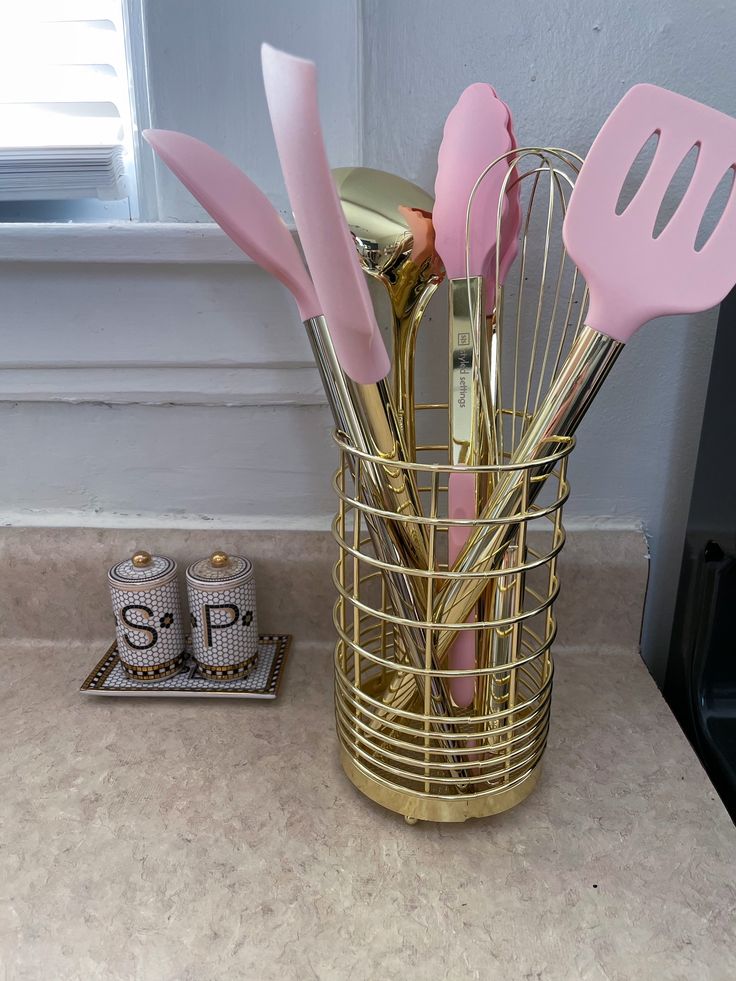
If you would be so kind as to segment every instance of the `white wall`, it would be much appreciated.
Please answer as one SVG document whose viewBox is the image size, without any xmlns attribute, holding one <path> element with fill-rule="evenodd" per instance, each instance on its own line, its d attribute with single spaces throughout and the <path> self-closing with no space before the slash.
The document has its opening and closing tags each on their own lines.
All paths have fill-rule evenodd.
<svg viewBox="0 0 736 981">
<path fill-rule="evenodd" d="M 161 522 L 229 516 L 235 523 L 261 524 L 326 516 L 331 508 L 329 474 L 335 460 L 329 436 L 330 419 L 302 326 L 286 291 L 277 288 L 250 263 L 162 263 L 152 251 L 146 263 L 0 262 L 0 293 L 5 299 L 0 327 L 0 344 L 5 356 L 0 364 L 0 458 L 9 463 L 0 470 L 1 505 L 16 520 L 56 520 L 52 512 L 73 511 L 83 522 L 127 516 L 160 517 Z M 147 245 L 147 234 L 138 235 L 139 249 Z"/>
<path fill-rule="evenodd" d="M 285 215 L 289 212 L 263 91 L 259 50 L 263 40 L 315 61 L 320 65 L 319 94 L 326 141 L 331 159 L 352 164 L 360 150 L 360 24 L 357 0 L 311 0 L 307 4 L 290 0 L 143 0 L 150 97 L 150 123 L 157 127 L 183 130 L 209 143 L 241 165 Z M 197 204 L 163 164 L 156 163 L 158 217 L 162 220 L 201 220 L 204 216 Z"/>
<path fill-rule="evenodd" d="M 78 246 L 67 228 L 56 247 L 0 230 L 0 345 L 0 447 L 5 465 L 0 471 L 0 519 L 32 521 L 207 521 L 324 523 L 331 508 L 329 423 L 296 312 L 282 290 L 204 235 L 201 254 L 215 260 L 199 264 L 196 241 L 181 249 L 180 237 L 152 248 L 141 238 L 116 255 L 117 242 Z M 147 43 L 152 95 L 148 123 L 190 131 L 236 158 L 286 212 L 259 76 L 258 45 L 263 38 L 318 60 L 330 156 L 335 164 L 362 162 L 396 171 L 431 189 L 443 119 L 464 86 L 478 79 L 492 82 L 514 111 L 520 142 L 552 142 L 584 153 L 603 118 L 630 84 L 644 79 L 666 85 L 736 114 L 736 20 L 732 4 L 710 0 L 515 0 L 415 0 L 414 4 L 372 0 L 259 3 L 240 0 L 147 0 Z M 666 573 L 679 567 L 680 542 L 667 535 L 685 513 L 716 318 L 709 315 L 653 323 L 631 342 L 582 428 L 571 474 L 570 519 L 644 524 L 652 542 L 655 580 L 665 584 L 656 618 L 668 618 Z M 198 220 L 202 213 L 165 170 L 157 169 L 152 194 L 164 219 Z"/>
</svg>

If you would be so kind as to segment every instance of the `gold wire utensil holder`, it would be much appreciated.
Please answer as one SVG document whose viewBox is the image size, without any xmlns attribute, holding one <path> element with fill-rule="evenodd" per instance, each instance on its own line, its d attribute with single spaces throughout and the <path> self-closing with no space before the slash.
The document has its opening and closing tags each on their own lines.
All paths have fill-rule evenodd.
<svg viewBox="0 0 736 981">
<path fill-rule="evenodd" d="M 370 475 L 387 466 L 387 460 L 359 450 L 338 434 L 341 460 L 334 482 L 340 506 L 332 528 L 340 550 L 334 574 L 338 596 L 333 615 L 338 636 L 335 654 L 336 723 L 343 768 L 352 782 L 370 798 L 410 820 L 460 821 L 501 812 L 523 800 L 536 785 L 547 738 L 553 673 L 551 648 L 557 630 L 553 607 L 559 589 L 557 558 L 565 541 L 561 510 L 569 492 L 565 471 L 574 440 L 557 434 L 544 397 L 558 383 L 581 332 L 588 290 L 564 251 L 560 229 L 581 160 L 575 154 L 555 148 L 517 148 L 493 161 L 479 178 L 468 203 L 467 226 L 469 231 L 476 189 L 495 166 L 505 173 L 495 230 L 495 297 L 487 299 L 487 319 L 469 302 L 469 323 L 474 335 L 473 385 L 479 386 L 481 411 L 480 442 L 468 466 L 448 464 L 451 430 L 447 400 L 418 403 L 410 431 L 416 434 L 416 455 L 408 461 L 391 456 L 392 480 L 415 488 L 419 507 L 402 513 L 370 492 Z M 456 473 L 475 475 L 477 518 L 449 518 L 447 482 Z M 381 541 L 422 538 L 426 553 L 414 567 L 391 563 Z M 473 632 L 475 667 L 451 670 L 449 654 L 460 631 Z M 448 563 L 448 535 L 468 541 L 483 561 Z M 519 225 L 503 221 L 503 199 L 513 189 L 518 193 Z M 453 698 L 458 678 L 472 678 L 473 701 L 458 705 Z M 510 246 L 517 256 L 504 287 L 500 282 L 500 258 Z M 392 588 L 398 576 L 403 578 L 403 591 Z M 420 602 L 403 604 L 404 592 Z"/>
<path fill-rule="evenodd" d="M 351 781 L 368 797 L 410 820 L 459 821 L 500 812 L 523 800 L 535 786 L 547 738 L 553 672 L 551 648 L 556 632 L 554 602 L 558 593 L 557 558 L 565 541 L 561 510 L 569 492 L 565 468 L 574 441 L 563 442 L 549 458 L 550 472 L 534 502 L 529 480 L 531 466 L 513 467 L 527 487 L 518 512 L 503 518 L 518 529 L 501 569 L 484 574 L 484 602 L 478 619 L 457 625 L 433 622 L 431 612 L 434 597 L 455 574 L 447 566 L 447 537 L 452 525 L 469 523 L 445 517 L 448 478 L 454 470 L 468 470 L 493 481 L 509 470 L 509 464 L 460 468 L 434 461 L 447 455 L 446 446 L 426 445 L 417 447 L 418 462 L 399 464 L 410 471 L 422 499 L 422 517 L 377 509 L 362 489 L 361 468 L 381 462 L 357 451 L 337 436 L 341 459 L 334 483 L 340 505 L 332 529 L 340 550 L 333 574 L 338 596 L 333 615 L 338 637 L 335 652 L 336 724 L 343 768 Z M 423 581 L 427 599 L 426 619 L 412 621 L 394 611 L 385 584 L 385 574 L 394 571 L 376 554 L 366 521 L 423 523 L 428 543 L 428 566 L 403 571 Z M 464 671 L 452 670 L 433 656 L 440 634 L 447 629 L 473 630 L 479 655 L 477 668 Z M 455 707 L 447 689 L 450 677 L 473 675 L 477 694 L 472 707 Z M 404 646 L 406 634 L 425 638 L 422 664 L 407 656 Z M 392 702 L 391 693 L 409 681 L 413 686 L 413 700 L 399 709 Z M 438 712 L 437 690 L 444 692 L 444 711 Z M 434 405 L 425 408 L 446 413 L 446 406 Z"/>
</svg>

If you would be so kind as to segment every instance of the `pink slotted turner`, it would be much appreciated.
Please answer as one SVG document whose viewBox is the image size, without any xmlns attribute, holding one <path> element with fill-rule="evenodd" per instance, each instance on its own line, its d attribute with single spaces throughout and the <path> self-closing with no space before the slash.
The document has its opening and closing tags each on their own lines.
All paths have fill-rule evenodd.
<svg viewBox="0 0 736 981">
<path fill-rule="evenodd" d="M 624 344 L 639 327 L 654 317 L 703 310 L 721 302 L 736 278 L 736 196 L 733 189 L 718 224 L 700 252 L 695 251 L 695 238 L 708 203 L 724 175 L 736 166 L 736 120 L 714 109 L 657 86 L 642 83 L 629 90 L 606 121 L 590 149 L 571 196 L 563 230 L 566 249 L 585 277 L 591 294 L 587 325 Z M 698 159 L 689 186 L 669 223 L 657 239 L 653 237 L 654 224 L 665 192 L 680 163 L 694 146 L 698 146 Z M 659 138 L 654 158 L 641 186 L 620 216 L 615 211 L 623 181 L 643 145 L 655 132 Z"/>
</svg>

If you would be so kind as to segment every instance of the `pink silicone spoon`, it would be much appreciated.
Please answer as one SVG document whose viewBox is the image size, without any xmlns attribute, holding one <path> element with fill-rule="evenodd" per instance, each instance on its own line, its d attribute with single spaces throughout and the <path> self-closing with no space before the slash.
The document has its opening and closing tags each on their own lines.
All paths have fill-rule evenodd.
<svg viewBox="0 0 736 981">
<path fill-rule="evenodd" d="M 507 167 L 500 163 L 488 172 L 474 194 L 468 230 L 467 207 L 477 179 L 495 159 L 512 148 L 509 111 L 490 85 L 478 82 L 465 89 L 447 119 L 439 152 L 433 215 L 437 251 L 443 261 L 450 284 L 450 447 L 452 464 L 478 464 L 481 413 L 478 364 L 488 353 L 477 349 L 485 331 L 484 299 L 486 287 L 483 280 L 489 274 L 496 243 L 497 214 Z M 449 476 L 448 515 L 452 520 L 475 518 L 477 511 L 475 474 L 455 472 Z M 476 661 L 476 630 L 461 631 L 449 655 L 448 666 L 455 670 L 474 668 Z M 464 707 L 472 703 L 476 684 L 473 676 L 451 678 L 450 688 L 455 704 Z M 471 532 L 471 525 L 450 525 L 448 538 L 449 560 L 452 565 Z"/>
</svg>

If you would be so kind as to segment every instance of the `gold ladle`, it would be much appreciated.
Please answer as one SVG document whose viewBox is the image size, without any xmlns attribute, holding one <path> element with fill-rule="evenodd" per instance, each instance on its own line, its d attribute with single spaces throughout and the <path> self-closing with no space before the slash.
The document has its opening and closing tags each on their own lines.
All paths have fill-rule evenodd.
<svg viewBox="0 0 736 981">
<path fill-rule="evenodd" d="M 388 293 L 392 314 L 393 354 L 392 382 L 397 412 L 404 435 L 409 459 L 415 459 L 414 388 L 414 353 L 417 329 L 429 301 L 444 276 L 444 269 L 435 249 L 431 212 L 434 202 L 432 196 L 407 180 L 383 171 L 361 167 L 349 167 L 332 170 L 344 213 L 355 243 L 360 263 L 365 272 L 383 283 Z"/>
</svg>

